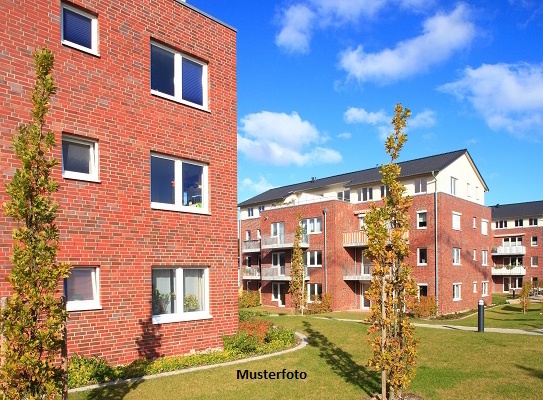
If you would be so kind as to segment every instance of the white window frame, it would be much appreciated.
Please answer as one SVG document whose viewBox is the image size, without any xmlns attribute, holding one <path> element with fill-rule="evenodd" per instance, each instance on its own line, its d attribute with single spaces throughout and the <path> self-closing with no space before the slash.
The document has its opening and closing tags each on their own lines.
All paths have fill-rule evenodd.
<svg viewBox="0 0 543 400">
<path fill-rule="evenodd" d="M 96 56 L 99 56 L 98 49 L 98 20 L 97 16 L 84 11 L 78 8 L 69 5 L 61 2 L 60 32 L 61 30 L 61 44 L 71 47 Z M 86 18 L 90 19 L 91 23 L 91 48 L 88 48 L 79 44 L 64 39 L 64 11 L 65 9 L 78 14 Z"/>
<path fill-rule="evenodd" d="M 473 260 L 475 261 L 477 260 L 476 249 L 473 249 Z"/>
<path fill-rule="evenodd" d="M 321 288 L 321 292 L 320 296 L 322 296 L 322 284 L 320 283 L 307 283 L 306 286 L 307 299 L 307 303 L 313 303 L 312 299 L 311 301 L 311 296 L 316 296 L 320 294 L 318 294 L 318 290 L 319 284 Z"/>
<path fill-rule="evenodd" d="M 93 295 L 93 300 L 69 300 L 67 297 L 67 293 L 65 293 L 67 301 L 66 304 L 66 310 L 70 312 L 73 311 L 78 311 L 97 310 L 102 309 L 100 302 L 100 278 L 99 267 L 91 266 L 76 266 L 72 268 L 72 271 L 76 269 L 91 269 L 91 280 Z M 66 278 L 66 286 L 67 284 L 67 280 L 70 278 Z"/>
<path fill-rule="evenodd" d="M 62 177 L 66 179 L 72 179 L 93 182 L 99 182 L 99 160 L 98 141 L 90 139 L 79 138 L 68 134 L 62 134 L 62 142 L 68 142 L 81 145 L 89 146 L 89 173 L 83 173 L 67 170 L 65 168 L 63 154 L 61 158 L 62 170 Z"/>
<path fill-rule="evenodd" d="M 303 219 L 301 225 L 306 227 L 306 228 L 304 233 L 309 234 L 318 234 L 322 233 L 322 218 L 318 217 Z M 317 230 L 317 225 L 319 226 L 319 230 Z M 318 224 L 316 223 L 320 220 Z M 310 228 L 313 226 L 313 229 Z"/>
<path fill-rule="evenodd" d="M 421 211 L 417 211 L 417 222 L 416 220 L 417 225 L 417 229 L 427 229 L 428 223 L 428 217 L 427 210 L 419 210 Z M 419 216 L 421 214 L 426 214 L 425 223 L 426 221 L 426 226 L 421 227 L 420 225 Z"/>
<path fill-rule="evenodd" d="M 322 267 L 322 252 L 321 250 L 315 250 L 309 251 L 309 250 L 304 253 L 305 262 L 305 266 L 308 267 Z M 320 253 L 321 255 L 321 264 L 317 264 L 318 257 L 318 253 Z"/>
<path fill-rule="evenodd" d="M 263 205 L 259 205 L 261 206 L 258 206 L 259 215 L 265 210 L 265 206 Z"/>
<path fill-rule="evenodd" d="M 485 219 L 482 219 L 481 222 L 481 231 L 482 235 L 488 236 L 488 223 L 489 221 Z"/>
<path fill-rule="evenodd" d="M 489 281 L 482 281 L 482 287 L 481 291 L 482 293 L 482 297 L 487 297 L 488 295 L 488 287 Z"/>
<path fill-rule="evenodd" d="M 373 199 L 373 187 L 367 187 L 360 189 L 360 200 L 361 202 L 365 202 L 372 201 Z"/>
<path fill-rule="evenodd" d="M 453 301 L 460 301 L 462 300 L 461 291 L 462 283 L 460 283 L 456 282 L 458 283 L 453 283 Z"/>
<path fill-rule="evenodd" d="M 480 199 L 479 192 L 479 188 L 477 185 L 475 188 L 475 194 L 476 200 L 479 200 Z"/>
<path fill-rule="evenodd" d="M 151 157 L 163 158 L 164 159 L 174 161 L 175 202 L 174 204 L 155 202 L 151 202 L 151 208 L 153 209 L 175 211 L 192 213 L 197 214 L 209 214 L 208 172 L 208 165 L 200 162 L 199 162 L 151 152 Z M 183 193 L 182 170 L 183 164 L 189 164 L 203 167 L 202 172 L 202 202 L 201 207 L 183 205 Z M 149 172 L 150 170 L 150 160 L 149 158 Z"/>
<path fill-rule="evenodd" d="M 452 211 L 452 229 L 455 230 L 461 230 L 461 218 L 462 214 L 457 212 Z"/>
<path fill-rule="evenodd" d="M 538 245 L 538 236 L 532 236 L 531 239 L 531 247 L 537 247 Z"/>
<path fill-rule="evenodd" d="M 475 230 L 477 226 L 476 220 L 476 217 L 473 217 L 473 222 L 472 226 Z"/>
<path fill-rule="evenodd" d="M 488 250 L 481 250 L 481 258 L 482 266 L 488 266 Z"/>
<path fill-rule="evenodd" d="M 531 256 L 530 259 L 530 263 L 531 267 L 538 267 L 538 256 Z M 534 258 L 536 262 L 534 265 L 534 260 Z"/>
<path fill-rule="evenodd" d="M 272 255 L 272 268 L 278 268 L 276 269 L 285 268 L 286 266 L 286 257 L 285 252 L 273 252 Z M 282 265 L 281 262 L 281 254 L 283 255 L 283 259 L 284 263 Z"/>
<path fill-rule="evenodd" d="M 206 111 L 208 111 L 208 65 L 200 60 L 194 58 L 171 48 L 151 40 L 151 46 L 155 46 L 171 53 L 174 55 L 174 96 L 161 92 L 157 90 L 151 89 L 151 94 L 161 97 L 183 104 Z M 185 100 L 182 97 L 182 59 L 184 58 L 202 66 L 202 105 Z"/>
<path fill-rule="evenodd" d="M 451 180 L 450 193 L 452 195 L 456 195 L 456 191 L 457 183 L 458 179 L 451 176 Z"/>
<path fill-rule="evenodd" d="M 515 226 L 516 227 L 522 227 L 524 226 L 523 223 L 524 220 L 521 218 L 519 218 L 514 220 Z"/>
<path fill-rule="evenodd" d="M 257 239 L 261 239 L 261 229 L 257 229 Z"/>
<path fill-rule="evenodd" d="M 461 265 L 461 248 L 459 248 L 453 247 L 453 265 Z"/>
<path fill-rule="evenodd" d="M 529 226 L 538 226 L 538 218 L 529 218 Z"/>
<path fill-rule="evenodd" d="M 247 212 L 248 217 L 253 217 L 254 215 L 254 208 L 252 207 L 248 207 Z"/>
<path fill-rule="evenodd" d="M 421 287 L 426 287 L 426 292 L 428 296 L 428 284 L 426 283 L 417 283 L 417 297 L 420 302 L 420 291 Z"/>
<path fill-rule="evenodd" d="M 380 189 L 381 198 L 383 198 L 387 196 L 389 192 L 389 189 L 387 185 L 382 185 L 381 184 Z"/>
<path fill-rule="evenodd" d="M 467 197 L 471 197 L 471 186 L 469 182 L 467 184 Z"/>
<path fill-rule="evenodd" d="M 417 266 L 424 266 L 428 265 L 428 249 L 424 247 L 425 248 L 417 248 Z M 422 250 L 422 249 L 426 250 L 426 258 L 424 261 L 426 262 L 421 262 L 420 259 L 421 259 L 420 250 Z"/>
<path fill-rule="evenodd" d="M 473 293 L 477 293 L 477 281 L 474 281 L 473 284 Z"/>
<path fill-rule="evenodd" d="M 250 230 L 246 230 L 245 235 L 245 240 L 251 240 L 251 232 Z"/>
<path fill-rule="evenodd" d="M 170 314 L 162 314 L 152 315 L 152 324 L 160 324 L 187 321 L 210 319 L 213 318 L 209 311 L 209 268 L 205 267 L 194 268 L 190 267 L 156 267 L 153 269 L 160 269 L 175 270 L 176 299 L 178 312 Z M 183 303 L 184 295 L 183 290 L 184 286 L 183 281 L 183 270 L 195 269 L 204 271 L 204 284 L 205 290 L 203 302 L 204 302 L 204 310 L 200 311 L 184 312 L 183 309 Z"/>
<path fill-rule="evenodd" d="M 414 180 L 414 193 L 417 194 L 423 194 L 427 193 L 427 178 L 419 178 Z M 424 186 L 426 186 L 426 190 L 422 190 L 422 184 L 424 181 Z"/>
</svg>

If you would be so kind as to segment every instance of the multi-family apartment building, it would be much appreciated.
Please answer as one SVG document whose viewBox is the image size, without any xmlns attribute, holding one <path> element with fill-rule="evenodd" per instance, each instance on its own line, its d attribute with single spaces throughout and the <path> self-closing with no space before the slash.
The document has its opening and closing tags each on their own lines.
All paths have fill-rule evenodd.
<svg viewBox="0 0 543 400">
<path fill-rule="evenodd" d="M 492 206 L 492 233 L 493 239 L 492 254 L 492 265 L 493 293 L 511 292 L 520 290 L 525 282 L 529 282 L 535 287 L 539 287 L 543 278 L 542 268 L 543 254 L 543 247 L 541 242 L 543 238 L 543 201 L 527 202 Z"/>
<path fill-rule="evenodd" d="M 240 279 L 245 290 L 260 290 L 263 305 L 289 306 L 288 284 L 295 230 L 300 216 L 304 233 L 300 244 L 304 252 L 307 292 L 310 296 L 331 293 L 333 309 L 366 309 L 371 305 L 365 295 L 371 282 L 372 260 L 365 255 L 367 238 L 362 228 L 371 204 L 380 202 L 387 189 L 381 182 L 381 176 L 377 167 L 324 178 L 313 178 L 308 181 L 272 189 L 240 203 Z M 401 170 L 400 180 L 413 200 L 409 213 L 410 225 L 408 238 L 411 250 L 408 262 L 412 265 L 420 296 L 436 296 L 439 313 L 446 313 L 475 308 L 481 298 L 489 305 L 491 301 L 491 259 L 492 237 L 490 208 L 484 205 L 484 197 L 488 187 L 467 150 L 459 150 L 399 163 Z"/>
<path fill-rule="evenodd" d="M 59 204 L 60 249 L 57 260 L 70 262 L 73 268 L 63 287 L 68 300 L 68 353 L 103 357 L 114 363 L 127 363 L 141 356 L 173 355 L 222 346 L 222 336 L 237 331 L 236 120 L 236 29 L 179 0 L 116 2 L 98 0 L 2 2 L 0 76 L 0 169 L 1 173 L 0 204 L 8 201 L 5 184 L 21 164 L 14 158 L 11 140 L 18 125 L 31 119 L 30 95 L 35 81 L 33 53 L 43 46 L 55 53 L 53 76 L 57 88 L 46 123 L 56 134 L 55 157 L 62 162 L 52 173 L 61 187 L 55 197 Z M 9 296 L 12 291 L 5 278 L 10 273 L 11 234 L 16 222 L 0 213 L 0 296 Z"/>
</svg>

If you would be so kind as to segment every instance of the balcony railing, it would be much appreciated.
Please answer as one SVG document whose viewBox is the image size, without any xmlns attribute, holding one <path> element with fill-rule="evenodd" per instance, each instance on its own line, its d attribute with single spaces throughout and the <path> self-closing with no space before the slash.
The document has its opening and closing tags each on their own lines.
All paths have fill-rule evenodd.
<svg viewBox="0 0 543 400">
<path fill-rule="evenodd" d="M 283 266 L 285 267 L 262 267 L 262 275 L 261 280 L 271 280 L 288 281 L 292 280 L 290 275 L 291 269 L 289 265 L 289 267 Z M 305 267 L 305 280 L 309 280 L 310 274 L 310 268 Z"/>
<path fill-rule="evenodd" d="M 526 253 L 526 247 L 524 246 L 518 245 L 520 246 L 502 246 L 494 247 L 491 252 L 492 255 L 525 255 Z"/>
<path fill-rule="evenodd" d="M 256 267 L 243 267 L 242 270 L 242 275 L 243 279 L 260 279 L 260 268 Z"/>
<path fill-rule="evenodd" d="M 348 232 L 343 232 L 343 247 L 364 247 L 368 245 L 368 240 L 367 235 L 365 231 L 359 230 L 360 231 Z M 406 231 L 404 235 L 404 240 L 409 240 L 409 231 Z"/>
<path fill-rule="evenodd" d="M 372 278 L 371 271 L 374 264 L 369 264 L 362 265 L 358 264 L 356 265 L 349 265 L 343 267 L 343 279 L 350 281 L 356 280 L 357 281 L 370 281 Z"/>
<path fill-rule="evenodd" d="M 526 273 L 526 267 L 523 265 L 505 265 L 495 264 L 492 268 L 492 276 L 524 276 Z"/>
<path fill-rule="evenodd" d="M 293 248 L 295 237 L 295 233 L 289 234 L 284 234 L 276 236 L 266 236 L 262 237 L 262 249 L 274 249 L 289 248 Z M 300 247 L 305 248 L 309 247 L 309 234 L 303 234 L 300 243 L 299 242 Z"/>
<path fill-rule="evenodd" d="M 256 252 L 260 252 L 260 246 L 261 240 L 259 239 L 255 239 L 251 240 L 247 240 L 242 242 L 242 251 L 243 253 Z"/>
</svg>

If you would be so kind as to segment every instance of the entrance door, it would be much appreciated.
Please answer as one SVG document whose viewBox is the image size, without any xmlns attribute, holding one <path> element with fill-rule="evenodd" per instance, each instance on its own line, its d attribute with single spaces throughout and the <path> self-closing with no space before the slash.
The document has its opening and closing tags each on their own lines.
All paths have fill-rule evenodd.
<svg viewBox="0 0 543 400">
<path fill-rule="evenodd" d="M 277 301 L 279 307 L 285 307 L 285 303 L 286 301 L 285 297 L 286 295 L 286 291 L 285 284 L 283 283 L 278 283 L 274 282 L 273 284 L 272 282 L 272 301 Z"/>
<path fill-rule="evenodd" d="M 504 277 L 503 280 L 503 292 L 509 292 L 510 288 L 510 277 Z"/>
<path fill-rule="evenodd" d="M 362 283 L 361 286 L 361 300 L 360 298 L 361 309 L 369 309 L 370 305 L 370 301 L 367 297 L 366 299 L 366 293 L 369 289 L 370 285 L 369 283 Z"/>
</svg>

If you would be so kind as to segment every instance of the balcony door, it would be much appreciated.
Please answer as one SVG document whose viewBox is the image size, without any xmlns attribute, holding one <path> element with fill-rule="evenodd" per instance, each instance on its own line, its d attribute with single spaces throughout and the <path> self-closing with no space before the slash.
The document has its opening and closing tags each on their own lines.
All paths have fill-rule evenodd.
<svg viewBox="0 0 543 400">
<path fill-rule="evenodd" d="M 286 284 L 282 283 L 273 282 L 272 285 L 272 301 L 277 301 L 278 303 L 278 307 L 285 307 L 286 298 L 286 290 L 285 285 Z"/>
<path fill-rule="evenodd" d="M 360 303 L 361 307 L 360 308 L 365 310 L 369 309 L 371 305 L 370 300 L 366 297 L 366 293 L 369 289 L 370 285 L 369 283 L 361 283 L 360 294 L 361 298 L 360 299 Z"/>
</svg>

